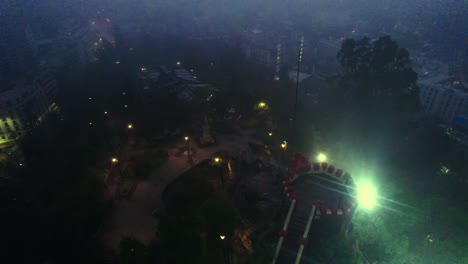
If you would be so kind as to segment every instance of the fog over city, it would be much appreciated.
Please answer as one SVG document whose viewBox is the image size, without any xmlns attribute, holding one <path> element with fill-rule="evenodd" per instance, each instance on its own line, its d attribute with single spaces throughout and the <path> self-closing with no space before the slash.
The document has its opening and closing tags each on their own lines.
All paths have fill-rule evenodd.
<svg viewBox="0 0 468 264">
<path fill-rule="evenodd" d="M 370 264 L 383 263 L 468 263 L 468 1 L 462 0 L 42 0 L 0 0 L 0 263 L 182 263 L 207 264 L 278 263 Z"/>
</svg>

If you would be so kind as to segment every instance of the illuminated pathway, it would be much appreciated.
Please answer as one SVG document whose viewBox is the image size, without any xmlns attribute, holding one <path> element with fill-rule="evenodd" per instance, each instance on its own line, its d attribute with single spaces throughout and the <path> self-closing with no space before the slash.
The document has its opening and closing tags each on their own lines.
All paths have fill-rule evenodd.
<svg viewBox="0 0 468 264">
<path fill-rule="evenodd" d="M 119 244 L 121 237 L 131 235 L 145 244 L 149 244 L 157 230 L 158 222 L 153 213 L 159 210 L 162 204 L 161 195 L 168 184 L 174 180 L 180 175 L 192 167 L 185 155 L 180 155 L 180 149 L 183 149 L 186 143 L 181 141 L 178 145 L 174 146 L 168 150 L 169 154 L 168 161 L 151 173 L 149 179 L 138 182 L 137 186 L 129 199 L 124 199 L 116 200 L 113 210 L 104 222 L 98 235 L 103 246 L 108 249 L 118 252 Z M 244 133 L 233 136 L 219 136 L 219 145 L 203 148 L 199 148 L 194 145 L 192 155 L 194 165 L 204 160 L 212 158 L 214 153 L 218 151 L 237 153 L 249 147 L 248 143 L 251 139 L 251 134 L 248 130 Z"/>
</svg>

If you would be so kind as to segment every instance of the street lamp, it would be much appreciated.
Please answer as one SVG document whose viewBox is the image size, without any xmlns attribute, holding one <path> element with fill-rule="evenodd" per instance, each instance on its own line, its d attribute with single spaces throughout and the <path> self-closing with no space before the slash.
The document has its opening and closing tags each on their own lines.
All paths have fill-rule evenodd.
<svg viewBox="0 0 468 264">
<path fill-rule="evenodd" d="M 184 139 L 186 141 L 187 155 L 187 156 L 190 161 L 190 156 L 189 141 L 189 137 L 187 136 L 185 136 Z"/>
<path fill-rule="evenodd" d="M 282 151 L 281 154 L 281 159 L 283 163 L 285 159 L 285 155 L 287 148 L 287 141 L 283 141 L 281 144 Z"/>
<path fill-rule="evenodd" d="M 284 140 L 281 144 L 281 148 L 284 150 L 286 150 L 287 146 L 287 142 L 285 141 Z"/>
<path fill-rule="evenodd" d="M 225 235 L 221 235 L 219 236 L 221 240 L 224 240 L 225 239 Z"/>
<path fill-rule="evenodd" d="M 269 136 L 271 137 L 273 134 L 272 132 L 269 132 L 268 135 Z"/>
<path fill-rule="evenodd" d="M 317 160 L 322 163 L 322 162 L 326 162 L 327 160 L 327 156 L 323 153 L 319 153 L 317 157 Z"/>
<path fill-rule="evenodd" d="M 219 176 L 223 186 L 223 191 L 225 188 L 225 180 L 223 176 L 223 166 L 222 162 L 223 162 L 222 158 L 218 157 L 214 157 L 213 160 L 216 165 L 218 165 L 219 169 Z"/>
<path fill-rule="evenodd" d="M 181 63 L 182 62 L 178 61 L 177 60 L 176 65 L 180 65 Z"/>
<path fill-rule="evenodd" d="M 128 124 L 127 127 L 128 129 L 132 129 L 133 127 L 133 125 L 132 124 Z"/>
<path fill-rule="evenodd" d="M 357 200 L 360 207 L 366 209 L 373 209 L 377 204 L 377 192 L 375 187 L 369 182 L 360 182 L 356 184 L 357 196 Z"/>
<path fill-rule="evenodd" d="M 117 163 L 118 161 L 118 159 L 114 157 L 111 159 L 112 163 Z"/>
<path fill-rule="evenodd" d="M 262 101 L 258 103 L 258 108 L 260 109 L 262 109 L 266 108 L 267 104 L 264 102 Z"/>
</svg>

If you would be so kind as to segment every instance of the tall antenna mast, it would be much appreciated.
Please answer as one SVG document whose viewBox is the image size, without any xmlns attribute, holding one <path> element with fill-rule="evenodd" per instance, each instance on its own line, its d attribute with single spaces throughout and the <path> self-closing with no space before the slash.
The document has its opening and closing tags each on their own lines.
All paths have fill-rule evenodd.
<svg viewBox="0 0 468 264">
<path fill-rule="evenodd" d="M 293 123 L 293 131 L 295 131 L 296 121 L 297 111 L 298 91 L 299 85 L 300 65 L 302 61 L 303 46 L 304 40 L 304 36 L 301 37 L 299 52 L 298 56 L 297 69 L 297 76 L 296 80 L 295 97 L 294 102 L 293 117 L 292 119 Z"/>
</svg>

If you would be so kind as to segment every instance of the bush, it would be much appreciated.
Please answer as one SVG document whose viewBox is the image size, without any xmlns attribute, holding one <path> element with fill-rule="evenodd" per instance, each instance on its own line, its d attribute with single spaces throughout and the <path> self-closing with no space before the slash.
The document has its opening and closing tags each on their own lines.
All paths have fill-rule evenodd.
<svg viewBox="0 0 468 264">
<path fill-rule="evenodd" d="M 121 184 L 119 191 L 119 196 L 123 198 L 128 198 L 131 194 L 134 189 L 135 185 L 135 180 L 131 178 L 124 178 Z"/>
</svg>

